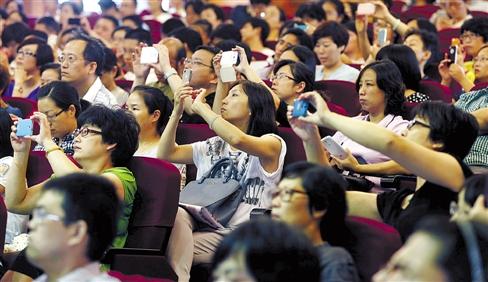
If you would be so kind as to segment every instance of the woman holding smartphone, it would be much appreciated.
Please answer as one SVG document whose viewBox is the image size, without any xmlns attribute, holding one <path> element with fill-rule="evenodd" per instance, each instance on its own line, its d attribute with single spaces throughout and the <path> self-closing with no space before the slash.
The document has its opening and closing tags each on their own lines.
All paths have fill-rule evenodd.
<svg viewBox="0 0 488 282">
<path fill-rule="evenodd" d="M 236 179 L 246 191 L 246 195 L 230 220 L 225 229 L 204 229 L 198 228 L 199 224 L 184 209 L 179 208 L 168 246 L 167 254 L 171 265 L 177 274 L 180 281 L 188 281 L 191 265 L 210 261 L 211 257 L 223 236 L 245 221 L 249 220 L 250 213 L 253 208 L 264 207 L 269 208 L 271 204 L 270 196 L 267 192 L 279 181 L 286 152 L 286 145 L 282 138 L 277 135 L 277 128 L 275 120 L 275 107 L 272 96 L 264 86 L 248 81 L 239 81 L 231 86 L 228 95 L 223 99 L 220 114 L 215 113 L 204 100 L 204 90 L 194 90 L 188 86 L 181 87 L 175 94 L 175 104 L 173 112 L 163 133 L 159 144 L 158 157 L 171 162 L 190 164 L 195 164 L 197 168 L 197 179 L 201 178 L 212 166 L 219 159 L 229 157 L 234 161 L 238 170 Z M 176 129 L 183 112 L 183 104 L 185 99 L 190 99 L 198 93 L 191 106 L 194 112 L 203 118 L 217 135 L 204 141 L 190 144 L 183 144 L 179 145 L 175 143 Z"/>
</svg>

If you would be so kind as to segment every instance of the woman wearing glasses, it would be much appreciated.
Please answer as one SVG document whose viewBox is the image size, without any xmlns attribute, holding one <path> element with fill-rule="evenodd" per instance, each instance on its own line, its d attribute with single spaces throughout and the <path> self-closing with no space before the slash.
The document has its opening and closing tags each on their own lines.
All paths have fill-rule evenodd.
<svg viewBox="0 0 488 282">
<path fill-rule="evenodd" d="M 76 89 L 69 85 L 68 83 L 59 81 L 54 81 L 40 88 L 38 96 L 38 110 L 43 113 L 44 113 L 49 124 L 53 141 L 63 150 L 66 155 L 70 156 L 74 154 L 73 144 L 74 142 L 74 133 L 77 128 L 77 118 L 81 112 L 79 97 Z M 44 151 L 44 147 L 38 143 L 32 151 Z"/>
<path fill-rule="evenodd" d="M 54 60 L 53 52 L 50 46 L 40 39 L 31 38 L 25 40 L 19 45 L 15 59 L 15 65 L 14 80 L 5 91 L 4 97 L 16 97 L 25 98 L 36 101 L 41 81 L 41 76 L 40 67 L 47 63 L 52 63 Z"/>
<path fill-rule="evenodd" d="M 79 118 L 80 129 L 74 133 L 74 158 L 82 168 L 78 167 L 66 156 L 61 148 L 53 141 L 48 119 L 44 113 L 36 112 L 31 118 L 40 125 L 39 135 L 20 137 L 16 136 L 16 128 L 14 124 L 11 136 L 11 142 L 14 150 L 13 163 L 13 168 L 8 171 L 7 175 L 5 199 L 9 210 L 21 214 L 29 214 L 33 208 L 42 191 L 44 182 L 40 183 L 28 188 L 25 182 L 31 139 L 45 148 L 47 159 L 54 173 L 53 176 L 57 177 L 76 172 L 82 171 L 104 176 L 114 184 L 118 196 L 123 203 L 123 207 L 118 224 L 117 236 L 111 245 L 115 247 L 123 247 L 127 236 L 127 228 L 137 187 L 134 176 L 126 167 L 137 148 L 138 142 L 139 127 L 133 116 L 121 109 L 112 109 L 99 105 L 93 105 L 81 114 Z M 12 269 L 33 277 L 39 274 L 35 269 L 16 264 Z"/>
<path fill-rule="evenodd" d="M 299 99 L 305 99 L 312 103 L 317 109 L 316 113 L 297 119 L 292 119 L 290 123 L 299 124 L 301 128 L 316 125 L 323 126 L 337 130 L 355 142 L 385 155 L 418 177 L 415 191 L 406 189 L 378 194 L 349 191 L 347 197 L 350 215 L 366 217 L 382 221 L 396 228 L 404 240 L 411 234 L 416 223 L 423 217 L 430 214 L 443 214 L 448 215 L 451 201 L 455 201 L 458 192 L 462 189 L 465 179 L 471 175 L 471 171 L 462 161 L 469 151 L 478 134 L 478 126 L 474 117 L 469 114 L 450 105 L 439 102 L 426 102 L 418 106 L 416 115 L 404 137 L 398 136 L 390 131 L 368 122 L 341 116 L 330 112 L 322 98 L 316 92 L 302 94 Z M 322 151 L 318 145 L 317 136 L 308 135 L 303 138 L 305 144 L 305 148 L 318 154 Z M 313 159 L 307 151 L 307 158 L 312 161 L 325 164 L 327 160 L 322 153 Z"/>
</svg>

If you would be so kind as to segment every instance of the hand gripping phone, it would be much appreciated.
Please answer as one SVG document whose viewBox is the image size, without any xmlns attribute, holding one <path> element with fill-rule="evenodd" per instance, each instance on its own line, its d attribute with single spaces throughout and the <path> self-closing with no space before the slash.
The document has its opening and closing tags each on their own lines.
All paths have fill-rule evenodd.
<svg viewBox="0 0 488 282">
<path fill-rule="evenodd" d="M 221 67 L 220 71 L 220 75 L 222 82 L 232 82 L 237 80 L 236 74 L 233 65 L 235 65 L 240 54 L 236 51 L 226 51 L 222 53 L 222 56 L 220 61 Z"/>
<path fill-rule="evenodd" d="M 307 100 L 295 100 L 294 103 L 294 105 L 292 113 L 292 117 L 296 117 L 295 118 L 302 116 L 306 116 L 308 111 L 309 103 Z"/>
<path fill-rule="evenodd" d="M 158 52 L 156 48 L 151 46 L 152 47 L 147 46 L 146 47 L 142 47 L 141 52 L 140 63 L 143 64 L 154 64 L 158 62 Z"/>
<path fill-rule="evenodd" d="M 327 136 L 321 140 L 323 145 L 331 155 L 340 159 L 344 159 L 347 157 L 347 153 L 342 146 L 337 143 L 332 137 L 328 136 Z"/>
<path fill-rule="evenodd" d="M 33 133 L 33 121 L 30 119 L 23 119 L 19 120 L 16 127 L 17 127 L 16 135 L 19 137 L 31 136 Z"/>
</svg>

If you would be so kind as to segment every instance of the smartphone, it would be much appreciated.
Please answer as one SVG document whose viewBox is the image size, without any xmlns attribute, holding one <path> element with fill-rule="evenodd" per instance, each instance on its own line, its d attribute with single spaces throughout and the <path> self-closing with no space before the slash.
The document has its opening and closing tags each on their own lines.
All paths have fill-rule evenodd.
<svg viewBox="0 0 488 282">
<path fill-rule="evenodd" d="M 366 16 L 371 15 L 373 15 L 375 11 L 375 5 L 371 3 L 360 3 L 357 7 L 356 15 Z"/>
<path fill-rule="evenodd" d="M 344 159 L 347 157 L 347 153 L 342 147 L 342 146 L 337 143 L 332 137 L 328 136 L 326 136 L 326 137 L 322 139 L 322 143 L 326 150 L 332 155 L 340 159 Z"/>
<path fill-rule="evenodd" d="M 146 47 L 142 47 L 141 52 L 140 63 L 143 64 L 153 64 L 158 62 L 158 52 L 156 48 L 151 46 L 152 47 L 147 46 Z"/>
<path fill-rule="evenodd" d="M 222 66 L 228 66 L 235 65 L 239 56 L 239 53 L 236 51 L 226 51 L 222 53 L 221 61 L 220 62 Z"/>
<path fill-rule="evenodd" d="M 16 135 L 19 137 L 31 136 L 33 133 L 33 121 L 30 119 L 23 119 L 19 120 L 16 127 L 17 127 Z"/>
<path fill-rule="evenodd" d="M 451 61 L 448 64 L 448 65 L 457 63 L 458 49 L 459 47 L 457 45 L 453 45 L 449 47 L 448 54 L 448 59 Z"/>
<path fill-rule="evenodd" d="M 192 74 L 192 70 L 189 68 L 185 68 L 182 75 L 182 81 L 184 85 L 189 83 L 191 79 Z"/>
<path fill-rule="evenodd" d="M 78 25 L 82 24 L 80 22 L 80 18 L 69 18 L 68 20 L 68 24 L 71 25 Z"/>
<path fill-rule="evenodd" d="M 308 28 L 308 26 L 304 23 L 295 23 L 294 26 L 294 28 L 302 29 L 301 30 L 306 32 Z"/>
<path fill-rule="evenodd" d="M 384 46 L 386 44 L 387 38 L 387 29 L 385 28 L 380 28 L 378 32 L 378 42 L 379 46 Z"/>
<path fill-rule="evenodd" d="M 293 111 L 292 113 L 292 117 L 295 117 L 306 116 L 308 111 L 309 103 L 307 100 L 295 100 L 294 105 Z"/>
</svg>

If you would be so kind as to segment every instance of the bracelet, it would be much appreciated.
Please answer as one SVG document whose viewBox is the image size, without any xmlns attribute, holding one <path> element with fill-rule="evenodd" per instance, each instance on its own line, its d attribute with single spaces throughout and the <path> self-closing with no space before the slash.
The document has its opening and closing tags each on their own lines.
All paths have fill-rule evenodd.
<svg viewBox="0 0 488 282">
<path fill-rule="evenodd" d="M 218 114 L 217 116 L 213 118 L 213 119 L 209 124 L 209 128 L 212 130 L 214 130 L 213 127 L 214 122 L 220 117 Z"/>
<path fill-rule="evenodd" d="M 400 19 L 396 19 L 396 20 L 392 27 L 392 28 L 395 32 L 396 30 L 399 26 L 401 22 L 401 21 Z"/>
<path fill-rule="evenodd" d="M 165 73 L 164 74 L 164 79 L 167 80 L 172 76 L 175 75 L 177 75 L 177 71 L 173 68 L 171 68 L 171 70 Z"/>
<path fill-rule="evenodd" d="M 54 151 L 60 150 L 61 152 L 62 150 L 59 146 L 55 146 L 57 147 L 54 147 L 50 149 L 46 150 L 45 154 L 46 156 L 50 153 Z"/>
</svg>

